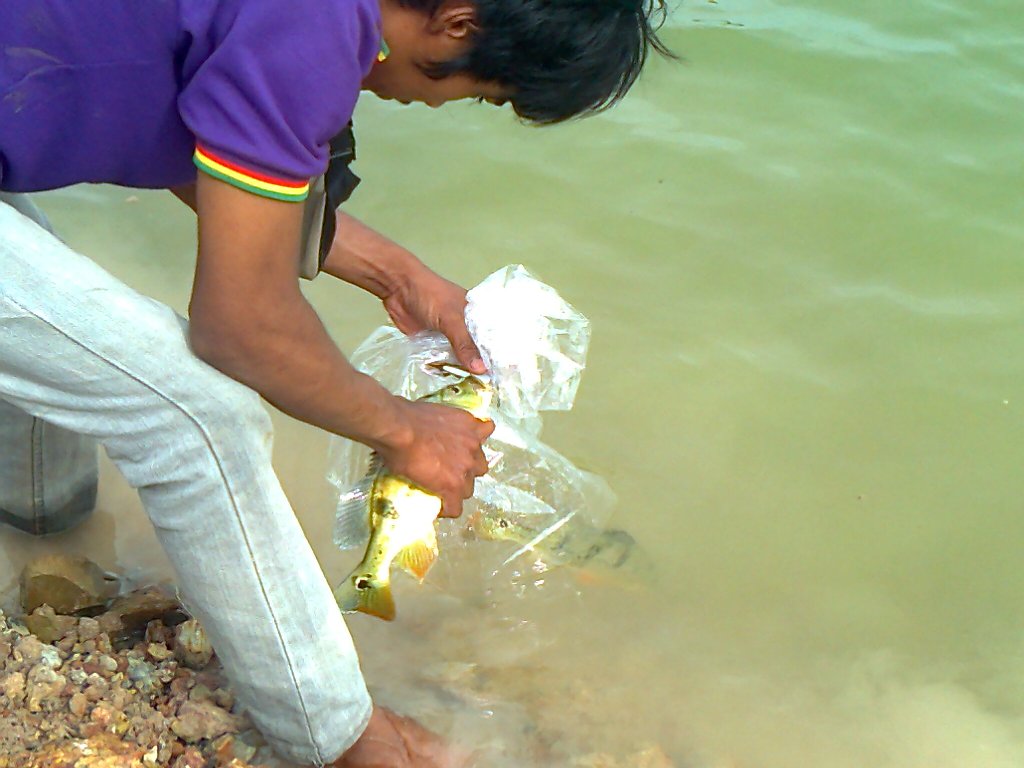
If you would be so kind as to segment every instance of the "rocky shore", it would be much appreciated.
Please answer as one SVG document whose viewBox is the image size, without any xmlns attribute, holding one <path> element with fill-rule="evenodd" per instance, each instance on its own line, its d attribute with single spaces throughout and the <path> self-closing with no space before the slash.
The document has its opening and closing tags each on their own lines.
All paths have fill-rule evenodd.
<svg viewBox="0 0 1024 768">
<path fill-rule="evenodd" d="M 153 587 L 110 598 L 92 587 L 100 583 L 87 562 L 52 559 L 40 569 L 27 568 L 22 581 L 23 616 L 16 620 L 0 614 L 0 768 L 251 768 L 263 743 L 234 702 L 199 622 L 188 618 L 174 598 Z M 67 615 L 84 611 L 94 615 Z"/>
</svg>

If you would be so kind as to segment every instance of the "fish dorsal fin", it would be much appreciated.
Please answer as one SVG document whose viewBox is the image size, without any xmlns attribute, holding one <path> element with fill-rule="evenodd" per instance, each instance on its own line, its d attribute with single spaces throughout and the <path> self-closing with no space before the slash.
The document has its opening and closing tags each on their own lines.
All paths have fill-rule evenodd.
<svg viewBox="0 0 1024 768">
<path fill-rule="evenodd" d="M 334 540 L 336 545 L 343 550 L 365 546 L 370 534 L 369 521 L 371 501 L 375 484 L 380 472 L 380 461 L 371 459 L 371 471 L 360 480 L 358 484 L 339 498 L 335 517 Z"/>
<path fill-rule="evenodd" d="M 418 580 L 422 582 L 438 556 L 438 547 L 435 528 L 431 525 L 429 534 L 405 547 L 395 558 L 394 563 Z"/>
<path fill-rule="evenodd" d="M 383 462 L 378 453 L 375 451 L 370 454 L 367 472 L 368 475 L 376 475 L 383 467 Z"/>
</svg>

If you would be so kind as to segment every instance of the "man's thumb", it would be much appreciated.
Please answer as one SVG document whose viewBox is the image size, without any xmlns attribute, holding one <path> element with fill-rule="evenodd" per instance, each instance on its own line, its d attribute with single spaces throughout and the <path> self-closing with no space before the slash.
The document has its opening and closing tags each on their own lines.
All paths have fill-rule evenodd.
<svg viewBox="0 0 1024 768">
<path fill-rule="evenodd" d="M 461 364 L 471 372 L 477 374 L 482 374 L 487 371 L 480 352 L 466 329 L 449 335 L 456 357 Z"/>
</svg>

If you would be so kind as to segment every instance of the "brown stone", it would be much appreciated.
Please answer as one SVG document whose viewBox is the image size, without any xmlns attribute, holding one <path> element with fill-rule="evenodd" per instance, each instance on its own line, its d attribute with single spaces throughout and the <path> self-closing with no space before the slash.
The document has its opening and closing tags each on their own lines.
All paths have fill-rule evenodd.
<svg viewBox="0 0 1024 768">
<path fill-rule="evenodd" d="M 9 699 L 9 701 L 16 704 L 20 702 L 24 699 L 26 687 L 26 678 L 24 674 L 20 672 L 11 672 L 0 681 L 0 692 Z"/>
<path fill-rule="evenodd" d="M 14 652 L 15 659 L 23 662 L 28 665 L 33 665 L 39 662 L 42 658 L 43 647 L 39 640 L 31 635 L 27 635 L 19 638 L 15 643 Z"/>
<path fill-rule="evenodd" d="M 77 632 L 79 641 L 84 643 L 95 639 L 100 634 L 101 630 L 99 622 L 95 619 L 90 617 L 82 617 L 78 623 Z"/>
<path fill-rule="evenodd" d="M 193 747 L 187 747 L 185 751 L 176 758 L 172 764 L 172 768 L 205 768 L 206 760 L 198 749 Z"/>
<path fill-rule="evenodd" d="M 146 652 L 149 657 L 156 661 L 163 661 L 173 656 L 173 652 L 165 645 L 161 642 L 150 642 L 146 648 Z"/>
<path fill-rule="evenodd" d="M 174 652 L 177 659 L 183 664 L 193 669 L 200 670 L 206 667 L 212 659 L 213 649 L 204 630 L 197 620 L 191 619 L 182 623 L 176 628 L 174 638 Z"/>
<path fill-rule="evenodd" d="M 88 710 L 89 706 L 89 700 L 83 693 L 79 692 L 72 695 L 69 704 L 69 711 L 77 717 L 84 717 Z"/>
<path fill-rule="evenodd" d="M 29 672 L 26 692 L 27 696 L 27 706 L 30 712 L 38 712 L 45 708 L 50 709 L 49 705 L 51 701 L 60 697 L 67 683 L 66 678 L 44 663 L 39 663 Z"/>
<path fill-rule="evenodd" d="M 44 604 L 51 606 L 57 614 L 68 615 L 80 611 L 102 607 L 117 591 L 118 581 L 88 559 L 62 554 L 54 554 L 38 558 L 27 565 L 21 574 L 21 600 L 23 609 L 28 615 Z"/>
<path fill-rule="evenodd" d="M 176 717 L 171 724 L 172 731 L 180 738 L 189 743 L 194 743 L 204 739 L 211 740 L 228 733 L 235 733 L 240 730 L 241 720 L 208 701 L 196 701 L 188 700 L 180 706 Z"/>
<path fill-rule="evenodd" d="M 106 612 L 97 617 L 101 630 L 115 641 L 122 641 L 143 633 L 150 621 L 159 620 L 165 624 L 177 624 L 187 619 L 177 600 L 156 587 L 148 587 L 120 596 L 111 602 Z"/>
<path fill-rule="evenodd" d="M 29 630 L 43 643 L 52 643 L 73 632 L 77 623 L 74 617 L 62 615 L 57 615 L 52 607 L 47 604 L 41 606 L 25 617 L 24 621 Z"/>
</svg>

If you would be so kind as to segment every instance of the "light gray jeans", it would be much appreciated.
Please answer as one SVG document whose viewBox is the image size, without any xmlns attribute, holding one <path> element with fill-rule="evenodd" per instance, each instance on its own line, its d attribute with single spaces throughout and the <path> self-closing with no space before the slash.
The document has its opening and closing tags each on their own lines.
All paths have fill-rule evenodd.
<svg viewBox="0 0 1024 768">
<path fill-rule="evenodd" d="M 270 422 L 257 394 L 200 361 L 189 351 L 186 321 L 164 305 L 139 294 L 52 236 L 24 198 L 6 197 L 0 201 L 0 451 L 1 483 L 17 491 L 0 496 L 12 517 L 36 516 L 35 529 L 47 531 L 46 511 L 74 516 L 90 506 L 95 474 L 93 439 L 98 441 L 141 498 L 160 541 L 174 565 L 186 604 L 204 624 L 241 703 L 280 755 L 294 762 L 320 764 L 337 759 L 362 733 L 372 708 L 349 632 L 321 570 L 272 469 Z M 48 497 L 40 468 L 70 473 L 53 498 Z"/>
</svg>

